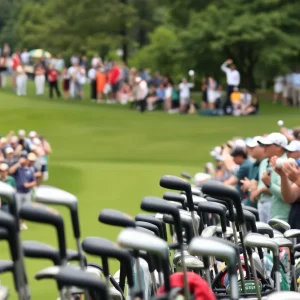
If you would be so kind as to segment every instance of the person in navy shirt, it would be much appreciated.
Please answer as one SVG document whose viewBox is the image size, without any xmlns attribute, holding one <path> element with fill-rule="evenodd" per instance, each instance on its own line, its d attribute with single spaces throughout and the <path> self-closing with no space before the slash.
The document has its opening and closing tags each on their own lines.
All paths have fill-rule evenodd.
<svg viewBox="0 0 300 300">
<path fill-rule="evenodd" d="M 16 188 L 17 190 L 16 197 L 18 209 L 19 209 L 26 203 L 31 203 L 32 189 L 35 185 L 36 187 L 36 183 L 33 170 L 32 169 L 28 167 L 27 153 L 22 153 L 20 157 L 19 161 L 10 167 L 9 172 L 14 178 L 16 182 Z M 27 229 L 27 227 L 23 220 L 21 222 L 21 229 Z"/>
</svg>

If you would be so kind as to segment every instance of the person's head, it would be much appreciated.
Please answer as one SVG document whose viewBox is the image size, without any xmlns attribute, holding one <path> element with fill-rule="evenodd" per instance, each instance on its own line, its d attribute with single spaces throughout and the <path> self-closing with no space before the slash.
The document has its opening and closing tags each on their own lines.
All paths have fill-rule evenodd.
<svg viewBox="0 0 300 300">
<path fill-rule="evenodd" d="M 11 147 L 14 149 L 17 147 L 19 140 L 17 136 L 12 136 L 10 142 Z"/>
<path fill-rule="evenodd" d="M 86 56 L 82 56 L 81 60 L 82 58 L 82 61 L 87 61 L 87 57 Z"/>
<path fill-rule="evenodd" d="M 138 76 L 138 78 L 137 76 L 135 80 L 136 84 L 139 84 L 142 80 L 142 78 Z"/>
<path fill-rule="evenodd" d="M 288 144 L 288 140 L 287 139 L 283 134 L 275 132 L 270 134 L 269 135 L 258 140 L 258 143 L 264 147 L 266 157 L 271 158 L 272 156 L 276 156 L 280 157 L 284 154 L 286 150 L 285 149 Z"/>
<path fill-rule="evenodd" d="M 62 71 L 63 74 L 67 74 L 68 72 L 68 70 L 65 66 Z"/>
<path fill-rule="evenodd" d="M 5 154 L 7 159 L 10 160 L 14 157 L 14 151 L 12 147 L 7 147 L 5 150 Z"/>
<path fill-rule="evenodd" d="M 231 70 L 235 70 L 236 68 L 235 64 L 231 64 L 230 68 Z"/>
<path fill-rule="evenodd" d="M 233 91 L 236 92 L 238 92 L 239 91 L 238 87 L 234 87 Z"/>
<path fill-rule="evenodd" d="M 8 164 L 4 163 L 1 163 L 0 166 L 0 175 L 2 179 L 6 178 L 8 176 L 8 172 L 9 168 Z"/>
<path fill-rule="evenodd" d="M 24 139 L 26 135 L 26 131 L 22 129 L 21 128 L 18 132 L 18 135 L 19 139 Z"/>
<path fill-rule="evenodd" d="M 159 86 L 159 89 L 164 89 L 164 84 L 162 82 Z"/>
<path fill-rule="evenodd" d="M 31 131 L 30 130 L 29 135 L 30 140 L 32 140 L 37 137 L 37 132 L 35 131 Z"/>
<path fill-rule="evenodd" d="M 287 152 L 287 155 L 289 158 L 300 159 L 300 141 L 298 140 L 292 140 L 286 148 L 285 148 Z"/>
<path fill-rule="evenodd" d="M 31 153 L 29 153 L 27 158 L 28 162 L 29 167 L 30 166 L 34 165 L 34 164 L 36 161 L 36 153 L 35 155 L 32 151 Z"/>
<path fill-rule="evenodd" d="M 112 64 L 112 68 L 117 66 L 117 62 L 116 61 L 112 61 L 112 62 L 111 66 Z"/>
<path fill-rule="evenodd" d="M 22 152 L 20 156 L 19 162 L 22 167 L 28 166 L 27 165 L 28 160 L 27 162 L 28 157 L 27 152 Z"/>
<path fill-rule="evenodd" d="M 247 147 L 247 151 L 249 156 L 253 157 L 255 160 L 260 161 L 265 157 L 265 149 L 257 142 L 263 137 L 259 136 L 257 136 L 253 138 L 246 143 Z"/>
<path fill-rule="evenodd" d="M 52 64 L 50 64 L 49 67 L 50 70 L 53 70 L 54 69 L 54 65 Z"/>
<path fill-rule="evenodd" d="M 246 151 L 242 148 L 236 147 L 238 148 L 236 148 L 232 151 L 231 155 L 233 158 L 234 163 L 238 165 L 240 165 L 247 159 L 247 155 Z"/>
<path fill-rule="evenodd" d="M 7 144 L 7 138 L 6 137 L 2 137 L 0 140 L 0 148 L 4 148 Z"/>
<path fill-rule="evenodd" d="M 295 139 L 300 141 L 300 127 L 295 127 L 293 130 L 293 135 Z"/>
<path fill-rule="evenodd" d="M 187 79 L 185 78 L 183 78 L 182 81 L 182 83 L 186 84 L 187 83 Z"/>
<path fill-rule="evenodd" d="M 224 164 L 224 160 L 222 156 L 220 155 L 216 155 L 215 158 L 215 166 L 216 170 L 219 170 L 224 169 L 225 165 Z"/>
</svg>

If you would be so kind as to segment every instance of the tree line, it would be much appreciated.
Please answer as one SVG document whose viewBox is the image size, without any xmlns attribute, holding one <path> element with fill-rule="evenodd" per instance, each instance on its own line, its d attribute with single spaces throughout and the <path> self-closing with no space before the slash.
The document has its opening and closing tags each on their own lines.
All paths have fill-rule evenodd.
<svg viewBox="0 0 300 300">
<path fill-rule="evenodd" d="M 195 69 L 199 75 L 213 76 L 221 79 L 220 64 L 228 58 L 233 59 L 241 74 L 242 85 L 252 91 L 257 87 L 258 82 L 266 78 L 270 80 L 276 75 L 298 67 L 300 50 L 300 19 L 298 15 L 300 8 L 300 1 L 288 0 L 169 0 L 83 0 L 79 1 L 67 0 L 0 0 L 0 45 L 7 41 L 12 48 L 42 48 L 54 54 L 59 54 L 66 58 L 76 53 L 91 56 L 97 52 L 104 58 L 116 59 L 116 49 L 123 49 L 123 58 L 130 65 L 169 74 L 178 79 L 187 74 L 189 69 Z"/>
</svg>

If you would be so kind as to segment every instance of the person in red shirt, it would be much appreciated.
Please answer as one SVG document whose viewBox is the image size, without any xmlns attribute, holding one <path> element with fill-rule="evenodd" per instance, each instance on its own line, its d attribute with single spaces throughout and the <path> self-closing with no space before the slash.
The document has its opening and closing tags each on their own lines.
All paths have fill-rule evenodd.
<svg viewBox="0 0 300 300">
<path fill-rule="evenodd" d="M 114 62 L 116 61 L 112 62 L 112 67 L 108 74 L 108 83 L 110 84 L 111 88 L 111 93 L 109 94 L 109 98 L 108 103 L 112 103 L 116 102 L 119 89 L 119 84 L 121 72 L 116 62 Z"/>
<path fill-rule="evenodd" d="M 17 67 L 21 64 L 20 53 L 21 52 L 17 51 L 12 55 L 12 88 L 15 89 L 16 89 L 16 81 L 17 71 Z"/>
<path fill-rule="evenodd" d="M 60 91 L 58 87 L 58 79 L 59 73 L 54 67 L 54 65 L 50 65 L 47 75 L 49 84 L 49 92 L 50 98 L 53 98 L 53 89 L 55 90 L 57 97 L 60 97 L 61 95 Z"/>
</svg>

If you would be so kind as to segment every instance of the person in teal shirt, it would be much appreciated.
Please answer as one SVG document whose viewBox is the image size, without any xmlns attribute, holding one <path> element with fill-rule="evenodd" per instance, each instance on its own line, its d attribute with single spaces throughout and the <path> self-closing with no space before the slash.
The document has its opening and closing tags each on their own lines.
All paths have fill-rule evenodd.
<svg viewBox="0 0 300 300">
<path fill-rule="evenodd" d="M 1 181 L 9 185 L 15 189 L 16 189 L 16 183 L 14 178 L 10 176 L 8 176 L 8 172 L 9 166 L 5 163 L 1 163 L 0 166 L 0 181 Z M 2 200 L 0 202 L 1 210 L 8 212 L 9 210 L 9 208 L 8 203 L 7 203 Z"/>
<path fill-rule="evenodd" d="M 289 215 L 291 206 L 285 203 L 281 193 L 281 178 L 272 167 L 262 175 L 262 180 L 267 190 L 271 195 L 271 208 L 270 217 L 279 219 L 288 222 Z M 261 139 L 259 143 L 264 146 L 266 155 L 269 159 L 275 156 L 282 158 L 287 158 L 285 149 L 288 144 L 288 140 L 283 134 L 279 133 L 272 133 L 266 137 Z"/>
</svg>

